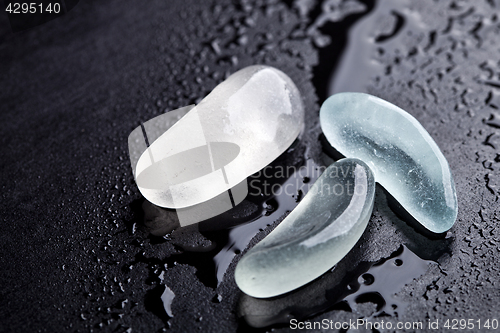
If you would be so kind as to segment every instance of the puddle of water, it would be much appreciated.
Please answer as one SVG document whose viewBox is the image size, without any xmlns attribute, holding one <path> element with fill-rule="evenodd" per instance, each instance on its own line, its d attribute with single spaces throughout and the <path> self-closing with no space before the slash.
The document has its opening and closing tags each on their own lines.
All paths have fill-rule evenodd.
<svg viewBox="0 0 500 333">
<path fill-rule="evenodd" d="M 165 285 L 165 289 L 161 296 L 161 298 L 165 312 L 169 317 L 173 317 L 173 314 L 171 308 L 172 302 L 175 296 L 175 295 L 172 290 L 171 290 L 166 286 Z"/>
<path fill-rule="evenodd" d="M 319 60 L 318 65 L 313 68 L 313 81 L 320 103 L 331 95 L 331 88 L 329 87 L 334 80 L 338 73 L 340 66 L 346 66 L 346 52 L 353 48 L 353 44 L 361 44 L 367 42 L 363 39 L 358 41 L 358 37 L 353 38 L 354 34 L 351 31 L 358 25 L 361 20 L 372 12 L 375 5 L 375 0 L 366 0 L 360 2 L 364 4 L 364 10 L 345 16 L 340 20 L 333 20 L 325 21 L 321 19 L 325 12 L 324 8 L 321 10 L 314 22 L 311 26 L 318 32 L 329 38 L 330 43 L 318 49 L 318 54 Z M 349 69 L 354 77 L 358 77 L 361 69 L 352 65 Z M 367 54 L 355 54 L 351 52 L 351 57 L 359 58 Z"/>
<path fill-rule="evenodd" d="M 316 82 L 315 86 L 320 89 L 319 93 L 321 101 L 333 94 L 341 92 L 366 92 L 366 85 L 377 75 L 383 74 L 385 70 L 384 65 L 375 60 L 376 50 L 380 52 L 388 52 L 399 48 L 404 50 L 403 40 L 399 36 L 424 30 L 424 25 L 418 14 L 408 9 L 410 5 L 409 0 L 388 0 L 384 1 L 363 1 L 366 6 L 366 10 L 339 23 L 332 23 L 323 27 L 321 31 L 327 35 L 336 36 L 339 28 L 344 28 L 345 36 L 336 42 L 345 45 L 345 49 L 341 48 L 341 52 L 325 48 L 320 51 L 320 67 L 322 62 L 332 62 L 329 78 L 324 78 L 325 74 L 319 75 L 315 80 L 321 77 L 321 82 Z"/>
<path fill-rule="evenodd" d="M 268 197 L 265 195 L 255 195 L 261 205 L 260 216 L 250 222 L 231 228 L 228 233 L 228 240 L 226 244 L 214 258 L 217 274 L 216 272 L 218 285 L 222 282 L 224 275 L 235 256 L 247 248 L 251 241 L 257 234 L 273 224 L 278 219 L 293 210 L 300 200 L 308 191 L 310 187 L 319 176 L 321 168 L 310 159 L 295 172 L 283 183 L 278 186 L 271 185 L 266 187 L 276 189 L 275 194 L 270 196 L 265 200 L 260 199 Z M 257 180 L 255 177 L 251 182 Z M 272 171 L 279 172 L 279 169 Z"/>
<path fill-rule="evenodd" d="M 167 286 L 163 285 L 159 285 L 151 290 L 146 294 L 145 303 L 145 308 L 152 313 L 162 320 L 166 327 L 170 327 L 169 319 L 174 316 L 171 309 L 172 302 L 175 296 L 175 295 Z"/>
<path fill-rule="evenodd" d="M 215 288 L 223 281 L 226 272 L 234 258 L 247 248 L 253 238 L 291 211 L 300 201 L 324 169 L 308 157 L 298 141 L 291 148 L 262 171 L 248 178 L 249 193 L 245 200 L 238 206 L 216 217 L 207 220 L 200 223 L 191 230 L 186 230 L 186 234 L 199 232 L 211 244 L 203 246 L 187 245 L 178 240 L 173 242 L 181 253 L 174 254 L 162 260 L 155 258 L 149 258 L 140 253 L 135 258 L 133 265 L 139 262 L 146 263 L 154 272 L 154 267 L 166 266 L 172 267 L 178 264 L 186 264 L 196 268 L 196 274 L 199 280 L 208 287 Z M 151 210 L 141 214 L 156 221 L 154 233 L 158 232 L 171 225 L 175 211 L 165 209 L 154 206 Z M 166 242 L 169 237 L 151 237 L 151 241 L 157 243 Z M 148 280 L 157 279 L 156 274 L 152 273 Z M 136 204 L 136 208 L 148 206 Z"/>
<path fill-rule="evenodd" d="M 286 295 L 269 299 L 258 299 L 242 294 L 239 306 L 239 316 L 245 319 L 246 323 L 242 323 L 241 327 L 242 331 L 247 324 L 253 327 L 265 327 L 273 325 L 287 324 L 294 318 L 300 321 L 326 311 L 339 310 L 354 312 L 368 320 L 382 316 L 400 317 L 408 304 L 394 295 L 405 286 L 425 273 L 432 261 L 422 259 L 403 245 L 390 256 L 375 263 L 361 262 L 351 271 L 345 271 L 341 263 L 318 279 L 303 287 Z M 374 309 L 372 313 L 367 314 L 360 310 L 366 303 L 374 305 Z M 348 263 L 345 267 L 352 267 Z"/>
</svg>

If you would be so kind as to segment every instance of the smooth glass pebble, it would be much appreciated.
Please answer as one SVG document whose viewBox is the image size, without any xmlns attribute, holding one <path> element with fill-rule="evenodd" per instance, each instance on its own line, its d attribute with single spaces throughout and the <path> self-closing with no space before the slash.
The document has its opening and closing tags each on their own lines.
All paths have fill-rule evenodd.
<svg viewBox="0 0 500 333">
<path fill-rule="evenodd" d="M 192 165 L 183 165 L 179 163 L 179 155 L 157 161 L 148 149 L 149 143 L 155 142 L 158 138 L 176 123 L 195 106 L 191 105 L 179 109 L 170 111 L 149 120 L 132 131 L 128 138 L 130 159 L 133 173 L 137 183 L 143 188 L 156 188 L 155 177 L 144 177 L 152 174 L 164 172 L 166 169 L 170 174 L 175 174 L 175 169 L 180 166 L 185 172 L 188 168 L 197 167 Z M 231 193 L 227 192 L 222 193 L 204 202 L 184 208 L 178 208 L 173 215 L 146 201 L 149 205 L 144 206 L 146 220 L 153 217 L 149 222 L 154 226 L 158 215 L 163 216 L 159 221 L 165 222 L 162 228 L 149 232 L 164 234 L 167 230 L 192 224 L 211 218 L 228 210 L 242 202 L 248 193 L 247 181 L 245 180 L 231 188 Z M 204 154 L 205 158 L 205 177 L 210 176 L 210 172 L 215 168 L 219 169 L 237 154 L 238 149 L 231 149 L 236 145 L 228 143 L 219 143 L 215 142 L 179 153 L 180 157 L 186 159 L 187 154 L 197 155 L 196 160 L 201 160 L 199 155 Z M 155 162 L 148 167 L 147 172 L 142 172 L 141 176 L 137 178 L 136 166 L 139 159 L 147 151 L 150 160 Z M 209 145 L 211 155 L 209 156 Z"/>
<path fill-rule="evenodd" d="M 306 195 L 293 211 L 265 238 L 246 253 L 236 266 L 235 279 L 239 288 L 248 295 L 259 298 L 272 297 L 286 293 L 302 286 L 322 275 L 345 256 L 358 241 L 365 229 L 373 209 L 375 186 L 374 177 L 369 167 L 363 162 L 357 159 L 342 159 L 328 167 L 314 184 Z"/>
<path fill-rule="evenodd" d="M 219 85 L 214 90 L 164 133 L 158 137 L 140 157 L 134 170 L 138 187 L 144 197 L 157 206 L 171 208 L 185 208 L 206 202 L 245 182 L 247 177 L 262 169 L 276 158 L 290 146 L 302 130 L 304 125 L 304 111 L 300 93 L 291 79 L 284 73 L 274 68 L 266 66 L 250 66 L 235 73 Z M 206 208 L 204 206 L 200 219 L 204 218 Z M 240 191 L 244 197 L 247 191 Z"/>
<path fill-rule="evenodd" d="M 427 229 L 435 233 L 442 233 L 450 229 L 456 220 L 458 209 L 455 187 L 451 171 L 446 159 L 432 138 L 417 120 L 399 107 L 372 95 L 361 93 L 340 93 L 332 96 L 323 103 L 320 112 L 321 127 L 329 143 L 344 156 L 360 159 L 367 163 L 374 172 L 376 181 L 384 187 L 402 206 L 410 214 Z"/>
<path fill-rule="evenodd" d="M 133 130 L 128 137 L 128 144 L 130 160 L 134 177 L 137 177 L 136 169 L 138 160 L 148 148 L 148 143 L 153 143 L 164 133 L 189 112 L 196 105 L 190 105 L 178 109 L 169 111 L 145 122 Z"/>
</svg>

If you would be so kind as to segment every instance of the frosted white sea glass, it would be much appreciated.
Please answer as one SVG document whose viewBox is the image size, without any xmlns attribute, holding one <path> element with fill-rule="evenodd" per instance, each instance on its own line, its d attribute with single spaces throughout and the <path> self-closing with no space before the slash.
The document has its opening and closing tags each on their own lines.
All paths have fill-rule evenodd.
<svg viewBox="0 0 500 333">
<path fill-rule="evenodd" d="M 189 156 L 195 156 L 200 161 L 205 158 L 204 176 L 208 178 L 214 169 L 221 169 L 238 154 L 239 150 L 235 144 L 229 143 L 207 143 L 203 146 L 194 147 L 171 157 L 157 161 L 148 149 L 148 145 L 153 142 L 164 133 L 192 109 L 195 105 L 192 105 L 165 113 L 149 120 L 132 131 L 128 138 L 130 159 L 133 173 L 137 183 L 140 183 L 142 187 L 156 187 L 155 177 L 144 177 L 145 175 L 157 173 L 166 170 L 174 174 L 179 167 L 185 170 L 189 168 L 200 168 L 192 165 L 183 165 L 177 162 L 181 159 L 189 160 Z M 201 203 L 187 207 L 176 209 L 176 219 L 170 219 L 167 229 L 180 225 L 182 227 L 208 219 L 229 210 L 243 201 L 248 193 L 247 181 L 245 180 L 229 190 Z M 139 159 L 147 150 L 149 157 L 154 163 L 148 167 L 147 172 L 141 173 L 141 177 L 137 178 L 136 166 Z M 153 204 L 152 211 L 158 211 Z M 151 180 L 151 184 L 146 183 Z"/>
<path fill-rule="evenodd" d="M 191 110 L 196 105 L 190 105 L 178 109 L 169 111 L 145 122 L 140 126 L 136 127 L 130 134 L 128 138 L 128 144 L 130 160 L 134 177 L 137 177 L 136 169 L 138 161 L 142 154 L 147 151 L 148 145 L 155 141 L 163 134 Z"/>
<path fill-rule="evenodd" d="M 270 234 L 246 253 L 236 266 L 235 279 L 239 288 L 248 295 L 259 298 L 273 297 L 294 290 L 315 279 L 327 271 L 347 254 L 360 238 L 366 227 L 373 209 L 375 186 L 374 177 L 369 167 L 361 160 L 345 158 L 329 166 L 317 180 L 299 204 Z"/>
<path fill-rule="evenodd" d="M 410 214 L 427 229 L 435 233 L 441 233 L 450 229 L 456 220 L 458 209 L 455 187 L 451 171 L 446 159 L 432 138 L 417 120 L 399 107 L 372 95 L 361 93 L 340 93 L 332 96 L 323 103 L 320 112 L 321 127 L 327 139 L 333 147 L 346 157 L 358 158 L 367 163 L 374 172 L 376 181 L 382 185 L 402 206 Z"/>
<path fill-rule="evenodd" d="M 137 185 L 146 199 L 158 206 L 170 208 L 184 208 L 205 202 L 225 192 L 244 181 L 247 177 L 265 167 L 287 149 L 304 127 L 304 110 L 299 91 L 291 79 L 284 73 L 274 68 L 265 66 L 250 66 L 235 73 L 216 87 L 213 91 L 163 134 L 140 156 L 135 169 Z"/>
</svg>

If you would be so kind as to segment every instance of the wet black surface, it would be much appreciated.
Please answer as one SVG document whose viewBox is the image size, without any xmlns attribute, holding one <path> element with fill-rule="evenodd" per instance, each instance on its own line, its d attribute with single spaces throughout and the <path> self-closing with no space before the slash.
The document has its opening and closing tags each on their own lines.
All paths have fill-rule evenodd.
<svg viewBox="0 0 500 333">
<path fill-rule="evenodd" d="M 377 320 L 377 318 L 389 316 L 398 317 L 404 314 L 407 303 L 393 296 L 406 284 L 419 277 L 426 272 L 430 265 L 438 263 L 421 259 L 405 246 L 402 246 L 388 258 L 381 258 L 377 263 L 360 262 L 355 267 L 351 266 L 353 259 L 344 260 L 315 281 L 294 292 L 269 299 L 257 299 L 243 294 L 240 299 L 238 316 L 243 317 L 250 327 L 259 328 L 270 326 L 288 326 L 292 318 L 302 321 L 315 315 L 328 311 L 339 310 L 359 313 L 367 320 Z M 362 309 L 364 303 L 370 303 L 375 308 Z"/>
<path fill-rule="evenodd" d="M 234 267 L 249 241 L 253 245 L 274 227 L 296 200 L 292 197 L 269 203 L 248 200 L 232 218 L 237 221 L 254 218 L 269 209 L 267 218 L 226 231 L 211 230 L 209 225 L 177 230 L 164 237 L 148 234 L 158 226 L 158 220 L 145 224 L 142 198 L 134 183 L 128 158 L 127 137 L 136 126 L 158 114 L 197 102 L 232 72 L 256 62 L 278 67 L 292 78 L 303 95 L 307 113 L 305 134 L 296 148 L 282 157 L 285 164 L 323 163 L 318 122 L 319 105 L 333 91 L 348 89 L 368 92 L 396 104 L 414 115 L 434 138 L 448 160 L 455 179 L 459 204 L 458 222 L 445 236 L 434 238 L 424 236 L 390 210 L 383 189 L 378 188 L 373 217 L 358 244 L 332 271 L 354 272 L 361 263 L 372 263 L 390 256 L 404 244 L 420 259 L 433 261 L 422 275 L 411 277 L 393 297 L 406 306 L 403 313 L 390 312 L 384 319 L 392 322 L 461 319 L 497 319 L 500 308 L 498 277 L 500 246 L 499 216 L 500 166 L 498 111 L 500 104 L 500 83 L 498 2 L 414 1 L 359 2 L 355 1 L 221 1 L 216 3 L 189 1 L 82 1 L 66 15 L 28 31 L 11 34 L 6 15 L 0 15 L 1 201 L 2 231 L 0 241 L 0 332 L 60 331 L 153 332 L 167 330 L 178 332 L 229 332 L 252 329 L 237 316 L 241 295 L 233 279 Z M 355 312 L 343 307 L 324 309 L 309 319 L 341 321 L 376 315 L 378 302 L 368 298 Z M 171 303 L 172 318 L 166 314 L 162 298 L 166 285 L 175 295 Z M 219 264 L 211 259 L 221 252 Z M 349 276 L 335 276 L 336 283 Z M 291 330 L 280 325 L 274 331 Z M 311 286 L 321 292 L 321 284 Z"/>
</svg>

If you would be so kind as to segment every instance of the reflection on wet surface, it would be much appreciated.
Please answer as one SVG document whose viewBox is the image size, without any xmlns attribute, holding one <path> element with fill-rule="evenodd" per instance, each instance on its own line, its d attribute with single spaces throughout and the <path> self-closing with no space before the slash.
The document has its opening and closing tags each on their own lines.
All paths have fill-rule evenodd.
<svg viewBox="0 0 500 333">
<path fill-rule="evenodd" d="M 215 217 L 202 222 L 194 226 L 182 228 L 175 231 L 172 236 L 179 232 L 195 234 L 199 233 L 210 242 L 200 246 L 180 244 L 173 241 L 181 252 L 166 258 L 164 263 L 171 267 L 174 263 L 187 264 L 196 267 L 198 277 L 206 286 L 215 288 L 222 282 L 224 275 L 235 256 L 245 250 L 255 236 L 291 211 L 306 193 L 324 169 L 317 164 L 311 159 L 306 158 L 303 148 L 298 141 L 286 152 L 262 171 L 248 178 L 249 193 L 244 201 L 233 209 Z M 154 237 L 155 241 L 163 242 L 170 238 L 166 234 L 171 232 L 178 227 L 175 211 L 158 207 L 146 202 L 142 202 L 144 225 Z M 137 262 L 148 262 L 148 257 L 135 258 Z"/>
<path fill-rule="evenodd" d="M 253 327 L 263 327 L 280 324 L 287 324 L 294 318 L 300 321 L 323 312 L 333 310 L 339 310 L 355 312 L 368 320 L 372 318 L 384 316 L 395 316 L 400 317 L 404 312 L 407 302 L 395 296 L 404 286 L 425 273 L 432 261 L 422 259 L 403 245 L 390 256 L 375 263 L 365 262 L 358 263 L 356 267 L 352 267 L 351 258 L 347 257 L 331 270 L 318 279 L 299 289 L 282 296 L 269 299 L 257 299 L 241 293 L 238 313 L 246 322 L 242 328 L 247 324 Z M 374 305 L 366 310 L 365 303 Z"/>
</svg>

